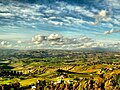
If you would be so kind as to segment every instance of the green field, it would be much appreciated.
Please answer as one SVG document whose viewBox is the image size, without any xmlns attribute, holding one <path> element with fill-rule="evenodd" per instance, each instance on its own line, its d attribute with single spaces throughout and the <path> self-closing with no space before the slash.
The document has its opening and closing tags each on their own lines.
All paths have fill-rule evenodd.
<svg viewBox="0 0 120 90">
<path fill-rule="evenodd" d="M 75 80 L 81 78 L 90 78 L 91 76 L 94 77 L 94 80 L 97 80 L 100 74 L 104 74 L 105 79 L 106 78 L 109 78 L 109 76 L 113 76 L 116 78 L 117 76 L 117 81 L 119 88 L 120 86 L 120 80 L 119 76 L 120 72 L 120 53 L 118 52 L 101 52 L 91 51 L 87 52 L 77 51 L 68 51 L 60 50 L 62 51 L 52 50 L 37 50 L 31 51 L 13 51 L 12 52 L 9 56 L 9 54 L 5 54 L 6 50 L 4 53 L 4 55 L 2 54 L 0 60 L 1 58 L 0 65 L 0 84 L 9 84 L 14 82 L 20 82 L 21 87 L 31 85 L 37 81 L 38 80 L 42 80 L 51 81 L 55 82 L 59 80 L 61 75 L 63 75 L 65 76 L 64 81 L 71 80 Z"/>
</svg>

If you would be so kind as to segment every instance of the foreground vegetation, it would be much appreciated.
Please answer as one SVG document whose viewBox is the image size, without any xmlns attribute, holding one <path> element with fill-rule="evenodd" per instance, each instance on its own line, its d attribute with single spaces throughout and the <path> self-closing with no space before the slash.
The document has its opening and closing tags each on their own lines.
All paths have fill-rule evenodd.
<svg viewBox="0 0 120 90">
<path fill-rule="evenodd" d="M 74 50 L 76 51 L 58 50 L 29 50 L 25 51 L 13 50 L 0 50 L 0 84 L 0 88 L 5 88 L 2 90 L 10 90 L 11 87 L 15 90 L 29 90 L 32 88 L 38 90 L 119 90 L 120 88 L 120 52 L 107 52 L 87 51 L 80 51 Z"/>
</svg>

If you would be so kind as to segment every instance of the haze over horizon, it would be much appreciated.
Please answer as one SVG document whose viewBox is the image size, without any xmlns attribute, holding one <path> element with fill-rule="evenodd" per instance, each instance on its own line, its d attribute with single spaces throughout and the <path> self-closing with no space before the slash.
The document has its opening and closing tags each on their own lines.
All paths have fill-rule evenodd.
<svg viewBox="0 0 120 90">
<path fill-rule="evenodd" d="M 113 50 L 119 51 L 120 49 L 120 1 L 118 0 L 73 0 L 22 0 L 0 0 L 0 48 L 19 49 L 69 49 L 67 50 L 74 49 L 86 49 L 97 48 Z"/>
</svg>

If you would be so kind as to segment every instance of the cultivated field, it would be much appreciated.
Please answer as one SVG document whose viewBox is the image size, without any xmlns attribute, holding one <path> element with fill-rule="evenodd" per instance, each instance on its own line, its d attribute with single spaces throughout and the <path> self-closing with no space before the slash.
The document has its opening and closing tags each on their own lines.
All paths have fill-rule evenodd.
<svg viewBox="0 0 120 90">
<path fill-rule="evenodd" d="M 76 50 L 72 51 L 64 50 L 28 50 L 24 51 L 14 50 L 0 50 L 0 84 L 1 84 L 0 88 L 5 88 L 2 90 L 10 90 L 7 88 L 14 88 L 14 90 L 31 90 L 31 88 L 38 90 L 119 90 L 120 88 L 120 53 L 118 52 L 112 52 L 84 51 L 80 51 Z"/>
</svg>

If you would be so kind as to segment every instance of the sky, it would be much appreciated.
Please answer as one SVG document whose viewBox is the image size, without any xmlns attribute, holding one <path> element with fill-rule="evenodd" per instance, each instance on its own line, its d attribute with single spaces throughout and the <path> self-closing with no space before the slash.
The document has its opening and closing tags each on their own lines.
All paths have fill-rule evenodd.
<svg viewBox="0 0 120 90">
<path fill-rule="evenodd" d="M 69 49 L 67 50 L 76 49 L 97 49 L 114 50 L 119 51 L 120 49 L 120 0 L 0 0 L 0 48 L 19 49 Z"/>
</svg>

